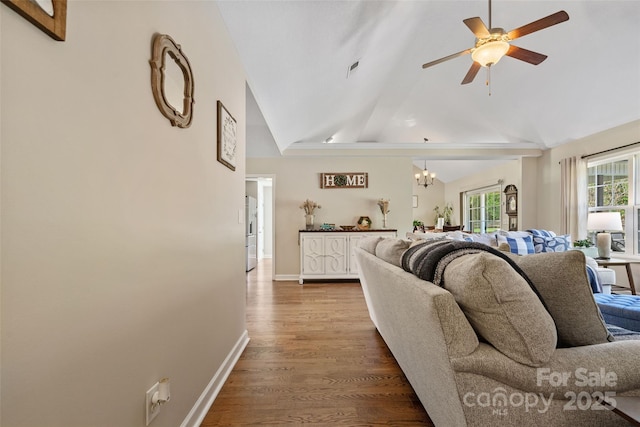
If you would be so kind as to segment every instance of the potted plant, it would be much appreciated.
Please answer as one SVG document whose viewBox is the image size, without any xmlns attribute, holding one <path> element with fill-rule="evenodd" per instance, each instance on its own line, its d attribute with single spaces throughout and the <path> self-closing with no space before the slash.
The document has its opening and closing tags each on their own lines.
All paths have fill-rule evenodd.
<svg viewBox="0 0 640 427">
<path fill-rule="evenodd" d="M 441 212 L 439 205 L 434 208 L 435 216 L 435 223 L 437 224 L 439 218 L 443 218 L 444 225 L 451 225 L 451 218 L 453 211 L 453 205 L 449 202 L 444 205 Z"/>
<path fill-rule="evenodd" d="M 448 203 L 444 206 L 443 211 L 444 225 L 452 225 L 451 221 L 451 217 L 453 212 L 453 207 L 451 203 Z"/>
<path fill-rule="evenodd" d="M 573 243 L 573 247 L 575 250 L 579 250 L 583 252 L 586 256 L 593 257 L 597 257 L 597 250 L 590 239 L 583 239 L 579 240 L 575 240 Z"/>
</svg>

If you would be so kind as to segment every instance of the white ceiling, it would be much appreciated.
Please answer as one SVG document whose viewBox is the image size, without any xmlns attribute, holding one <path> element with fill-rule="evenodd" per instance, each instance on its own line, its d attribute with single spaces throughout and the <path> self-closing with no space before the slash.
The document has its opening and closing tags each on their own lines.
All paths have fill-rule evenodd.
<svg viewBox="0 0 640 427">
<path fill-rule="evenodd" d="M 474 46 L 475 37 L 461 20 L 478 15 L 488 25 L 488 1 L 356 1 L 218 0 L 219 7 L 246 70 L 250 90 L 247 127 L 274 140 L 278 149 L 247 145 L 249 151 L 291 154 L 311 149 L 342 148 L 366 149 L 391 147 L 410 150 L 414 159 L 477 160 L 479 151 L 488 159 L 515 158 L 527 149 L 547 149 L 640 118 L 640 1 L 590 1 L 494 0 L 492 6 L 492 26 L 510 30 L 561 10 L 566 10 L 571 20 L 512 41 L 515 45 L 548 55 L 548 59 L 536 67 L 506 56 L 491 69 L 491 96 L 486 85 L 486 69 L 482 69 L 472 84 L 459 85 L 472 62 L 469 54 L 424 70 L 422 64 Z M 359 60 L 359 67 L 347 78 L 349 66 Z M 329 136 L 334 138 L 333 144 L 322 144 Z M 429 165 L 442 178 L 442 172 Z"/>
</svg>

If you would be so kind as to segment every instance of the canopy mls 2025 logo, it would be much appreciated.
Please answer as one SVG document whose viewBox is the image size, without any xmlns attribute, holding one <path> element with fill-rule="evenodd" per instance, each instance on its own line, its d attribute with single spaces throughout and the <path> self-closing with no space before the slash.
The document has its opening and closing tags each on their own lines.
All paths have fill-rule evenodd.
<svg viewBox="0 0 640 427">
<path fill-rule="evenodd" d="M 320 188 L 368 188 L 368 173 L 360 172 L 355 173 L 320 173 Z"/>
</svg>

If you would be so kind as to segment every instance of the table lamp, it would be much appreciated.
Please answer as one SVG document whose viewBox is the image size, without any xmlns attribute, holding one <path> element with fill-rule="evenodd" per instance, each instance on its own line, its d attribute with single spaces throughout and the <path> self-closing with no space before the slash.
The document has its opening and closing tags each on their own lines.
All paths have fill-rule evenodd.
<svg viewBox="0 0 640 427">
<path fill-rule="evenodd" d="M 588 215 L 587 227 L 589 231 L 593 231 L 597 233 L 596 244 L 599 259 L 609 259 L 611 252 L 611 236 L 610 231 L 623 231 L 620 212 L 596 212 L 587 214 Z"/>
</svg>

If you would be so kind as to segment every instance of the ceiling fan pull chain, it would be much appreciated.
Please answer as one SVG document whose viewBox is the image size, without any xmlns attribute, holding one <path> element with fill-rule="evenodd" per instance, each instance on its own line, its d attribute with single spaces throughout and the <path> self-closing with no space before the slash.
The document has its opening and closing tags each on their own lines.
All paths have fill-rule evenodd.
<svg viewBox="0 0 640 427">
<path fill-rule="evenodd" d="M 488 66 L 487 69 L 487 75 L 486 86 L 488 86 L 489 91 L 488 95 L 491 96 L 491 66 Z"/>
</svg>

